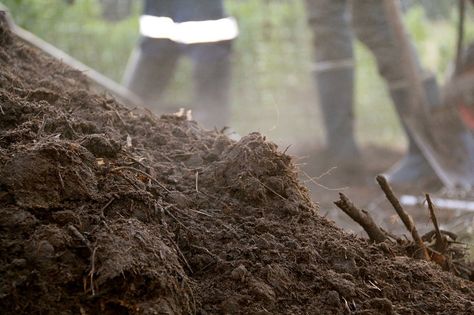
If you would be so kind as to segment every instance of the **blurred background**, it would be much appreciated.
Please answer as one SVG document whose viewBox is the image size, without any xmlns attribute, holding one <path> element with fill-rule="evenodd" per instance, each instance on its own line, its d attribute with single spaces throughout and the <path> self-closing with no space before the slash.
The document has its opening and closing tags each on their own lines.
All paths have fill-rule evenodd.
<svg viewBox="0 0 474 315">
<path fill-rule="evenodd" d="M 293 145 L 293 149 L 302 146 L 319 146 L 322 141 L 322 131 L 310 67 L 312 62 L 311 37 L 306 21 L 304 2 L 299 0 L 226 0 L 227 9 L 238 21 L 241 35 L 235 42 L 233 61 L 232 127 L 241 135 L 253 131 L 260 131 L 281 146 Z M 142 1 L 132 0 L 132 15 L 118 22 L 107 22 L 101 15 L 101 0 L 1 0 L 11 11 L 16 23 L 120 83 L 129 56 L 138 38 L 138 16 L 141 11 Z M 415 42 L 425 67 L 436 73 L 442 84 L 454 56 L 457 19 L 457 2 L 442 0 L 404 0 L 405 22 Z M 357 138 L 363 144 L 385 145 L 402 150 L 405 141 L 382 81 L 378 76 L 373 59 L 365 48 L 358 42 L 356 51 L 357 61 L 357 112 Z M 166 92 L 166 100 L 185 105 L 191 94 L 190 62 L 183 59 L 171 87 Z M 474 39 L 474 24 L 471 11 L 466 30 L 467 41 Z"/>
</svg>

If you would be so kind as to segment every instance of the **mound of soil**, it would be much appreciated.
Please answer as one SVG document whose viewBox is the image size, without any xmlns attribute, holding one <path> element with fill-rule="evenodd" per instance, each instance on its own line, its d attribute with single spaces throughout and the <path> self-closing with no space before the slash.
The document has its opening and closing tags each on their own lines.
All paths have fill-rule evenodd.
<svg viewBox="0 0 474 315">
<path fill-rule="evenodd" d="M 107 96 L 95 93 L 83 75 L 19 42 L 1 24 L 0 34 L 0 310 L 2 314 L 365 314 L 474 314 L 474 284 L 441 271 L 436 265 L 402 256 L 404 249 L 397 244 L 385 243 L 377 245 L 343 232 L 318 214 L 317 206 L 311 202 L 306 189 L 299 184 L 292 160 L 259 134 L 253 133 L 236 142 L 217 132 L 203 130 L 196 123 L 174 115 L 157 117 L 145 110 L 126 108 Z"/>
</svg>

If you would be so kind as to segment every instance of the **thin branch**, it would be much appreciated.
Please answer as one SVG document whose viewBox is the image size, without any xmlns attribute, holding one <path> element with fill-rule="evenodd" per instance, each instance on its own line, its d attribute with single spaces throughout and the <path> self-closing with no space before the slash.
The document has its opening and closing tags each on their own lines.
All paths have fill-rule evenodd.
<svg viewBox="0 0 474 315">
<path fill-rule="evenodd" d="M 425 245 L 422 240 L 410 215 L 405 212 L 396 196 L 394 195 L 393 191 L 390 186 L 385 177 L 381 175 L 377 175 L 376 179 L 381 188 L 404 224 L 407 229 L 411 234 L 413 239 L 418 246 L 421 251 L 422 257 L 426 259 L 426 260 L 430 260 L 428 252 Z"/>
<path fill-rule="evenodd" d="M 298 170 L 308 179 L 306 182 L 308 181 L 317 186 L 325 190 L 330 191 L 335 191 L 346 190 L 348 189 L 347 185 L 346 187 L 341 187 L 331 188 L 324 185 L 316 181 L 318 179 L 320 179 L 327 175 L 329 175 L 332 171 L 333 170 L 337 168 L 335 167 L 333 167 L 321 175 L 317 177 L 314 178 L 312 177 L 307 173 L 301 169 Z"/>
<path fill-rule="evenodd" d="M 139 173 L 148 178 L 154 182 L 168 193 L 170 192 L 164 185 L 147 173 L 141 170 L 137 169 L 133 167 L 125 166 L 122 166 L 114 168 L 111 170 L 112 172 L 124 169 L 127 170 L 133 171 Z"/>
<path fill-rule="evenodd" d="M 447 241 L 443 237 L 439 228 L 439 225 L 436 218 L 434 210 L 434 205 L 431 199 L 429 194 L 425 194 L 427 203 L 428 203 L 428 207 L 430 214 L 430 218 L 434 226 L 435 230 L 436 246 L 436 250 L 438 250 L 442 252 L 446 249 L 447 245 Z"/>
<path fill-rule="evenodd" d="M 198 171 L 196 171 L 195 176 L 195 189 L 198 194 L 199 192 L 199 187 L 198 185 L 199 175 Z"/>
<path fill-rule="evenodd" d="M 380 243 L 386 240 L 387 236 L 373 220 L 369 213 L 367 211 L 358 209 L 343 193 L 339 193 L 340 200 L 333 203 L 340 208 L 344 212 L 356 222 L 365 230 L 368 235 L 370 239 L 376 243 Z"/>
<path fill-rule="evenodd" d="M 98 246 L 95 246 L 92 253 L 91 258 L 91 269 L 89 274 L 90 278 L 90 284 L 92 296 L 95 296 L 95 287 L 94 282 L 95 266 L 95 262 L 96 252 L 98 248 Z"/>
<path fill-rule="evenodd" d="M 102 219 L 105 219 L 105 210 L 111 205 L 114 200 L 115 202 L 115 197 L 112 197 L 100 210 L 100 215 Z"/>
<path fill-rule="evenodd" d="M 177 243 L 170 237 L 168 237 L 168 238 L 172 244 L 173 244 L 179 255 L 180 255 L 184 262 L 186 266 L 192 274 L 194 273 L 192 268 L 191 267 L 182 251 L 180 249 Z"/>
</svg>

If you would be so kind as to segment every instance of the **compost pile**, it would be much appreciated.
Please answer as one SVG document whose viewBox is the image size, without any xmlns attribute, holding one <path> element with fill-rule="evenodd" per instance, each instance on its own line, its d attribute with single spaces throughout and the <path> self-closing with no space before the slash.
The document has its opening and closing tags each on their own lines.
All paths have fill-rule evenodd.
<svg viewBox="0 0 474 315">
<path fill-rule="evenodd" d="M 291 159 L 258 133 L 252 133 L 235 143 L 219 132 L 203 130 L 195 123 L 179 115 L 157 117 L 145 110 L 126 108 L 108 96 L 95 93 L 83 75 L 21 43 L 1 24 L 0 34 L 0 314 L 387 314 L 474 314 L 474 284 L 442 271 L 436 264 L 404 257 L 401 248 L 386 242 L 376 245 L 343 232 L 318 214 L 317 207 L 310 201 L 306 189 L 300 185 Z"/>
</svg>

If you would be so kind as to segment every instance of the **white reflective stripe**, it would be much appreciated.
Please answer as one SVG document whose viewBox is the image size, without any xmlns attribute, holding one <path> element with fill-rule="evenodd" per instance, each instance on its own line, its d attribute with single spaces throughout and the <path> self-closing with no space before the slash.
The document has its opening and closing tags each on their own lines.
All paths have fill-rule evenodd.
<svg viewBox="0 0 474 315">
<path fill-rule="evenodd" d="M 234 18 L 230 17 L 217 20 L 195 21 L 176 23 L 169 17 L 159 17 L 147 15 L 140 16 L 140 33 L 144 36 L 152 38 L 163 38 L 172 40 L 176 42 L 186 44 L 205 43 L 216 42 L 235 39 L 238 36 L 239 32 L 236 20 Z"/>
<path fill-rule="evenodd" d="M 189 44 L 198 43 L 215 42 L 235 39 L 239 33 L 237 23 L 234 18 L 229 17 L 224 19 L 204 21 L 191 21 L 176 24 L 177 28 L 177 36 L 174 40 L 181 43 Z"/>
<path fill-rule="evenodd" d="M 164 38 L 171 39 L 175 31 L 174 22 L 171 18 L 167 17 L 160 17 L 145 15 L 140 17 L 139 23 L 140 29 L 140 33 L 144 36 L 154 38 Z"/>
<path fill-rule="evenodd" d="M 339 60 L 335 60 L 319 62 L 313 64 L 312 70 L 316 72 L 323 72 L 340 69 L 345 68 L 353 68 L 355 64 L 353 59 L 343 59 Z"/>
<path fill-rule="evenodd" d="M 444 209 L 452 209 L 457 210 L 474 212 L 474 201 L 442 198 L 432 198 L 433 203 L 436 204 L 436 207 Z M 402 195 L 400 199 L 400 204 L 407 206 L 418 206 L 418 205 L 422 206 L 426 201 L 425 197 L 420 197 L 409 195 Z"/>
</svg>

